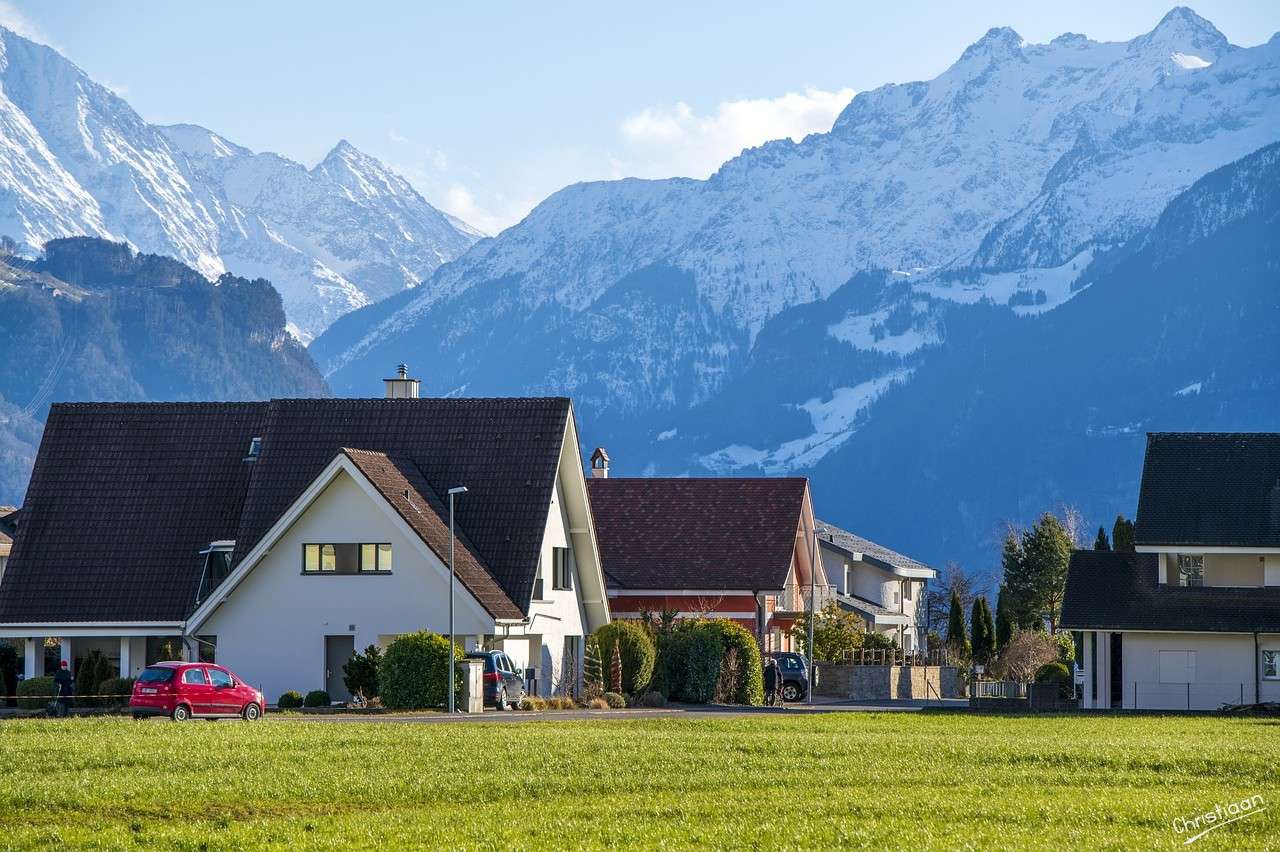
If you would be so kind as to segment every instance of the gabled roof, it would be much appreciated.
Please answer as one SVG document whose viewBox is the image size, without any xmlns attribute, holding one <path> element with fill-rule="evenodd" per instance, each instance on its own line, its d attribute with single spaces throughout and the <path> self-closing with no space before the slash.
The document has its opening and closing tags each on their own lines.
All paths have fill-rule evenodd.
<svg viewBox="0 0 1280 852">
<path fill-rule="evenodd" d="M 892 572 L 907 572 L 914 575 L 925 574 L 936 576 L 936 570 L 911 558 L 829 523 L 819 520 L 817 523 L 820 531 L 825 527 L 827 533 L 818 535 L 821 542 L 832 545 L 846 552 L 861 554 L 864 560 Z"/>
<path fill-rule="evenodd" d="M 807 479 L 793 478 L 594 478 L 587 481 L 603 566 L 612 586 L 631 589 L 782 590 L 790 570 L 807 493 Z"/>
<path fill-rule="evenodd" d="M 1261 548 L 1280 545 L 1280 433 L 1149 433 L 1139 497 L 1135 536 L 1138 545 L 1252 546 Z"/>
<path fill-rule="evenodd" d="M 252 467 L 242 461 L 252 436 L 261 434 L 268 403 L 54 404 L 48 417 L 9 562 L 0 589 L 0 622 L 127 621 L 180 621 L 193 600 L 203 563 L 198 553 L 214 540 L 233 537 Z"/>
<path fill-rule="evenodd" d="M 402 458 L 392 458 L 383 453 L 344 447 L 342 451 L 441 561 L 448 564 L 449 534 L 447 507 L 435 493 L 412 461 Z M 498 584 L 465 534 L 459 532 L 455 541 L 455 570 L 457 578 L 495 619 L 520 619 L 523 614 Z"/>
<path fill-rule="evenodd" d="M 361 447 L 395 460 L 395 471 L 415 488 L 440 494 L 459 484 L 470 490 L 456 505 L 457 527 L 508 603 L 527 612 L 570 411 L 568 399 L 302 399 L 252 403 L 59 404 L 51 408 L 10 563 L 0 589 L 0 622 L 181 621 L 190 612 L 204 562 L 198 554 L 212 541 L 234 539 L 237 564 L 344 447 Z M 255 463 L 243 461 L 254 436 L 263 439 Z M 484 592 L 496 609 L 510 611 L 490 590 Z"/>
<path fill-rule="evenodd" d="M 1184 632 L 1280 632 L 1280 587 L 1244 588 L 1218 587 L 1185 587 L 1158 583 L 1158 554 L 1081 550 L 1071 556 L 1060 624 L 1064 629 L 1137 630 Z"/>
</svg>

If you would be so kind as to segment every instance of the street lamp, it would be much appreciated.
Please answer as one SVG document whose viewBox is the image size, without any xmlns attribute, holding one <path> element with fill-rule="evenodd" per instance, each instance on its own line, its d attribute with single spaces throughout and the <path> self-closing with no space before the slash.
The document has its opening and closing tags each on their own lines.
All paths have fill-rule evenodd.
<svg viewBox="0 0 1280 852">
<path fill-rule="evenodd" d="M 464 485 L 448 489 L 449 507 L 449 527 L 450 531 L 448 560 L 450 576 L 449 583 L 449 636 L 447 698 L 447 710 L 450 715 L 455 712 L 455 640 L 454 599 L 455 562 L 454 558 L 455 544 L 455 495 L 466 494 L 468 490 Z"/>
</svg>

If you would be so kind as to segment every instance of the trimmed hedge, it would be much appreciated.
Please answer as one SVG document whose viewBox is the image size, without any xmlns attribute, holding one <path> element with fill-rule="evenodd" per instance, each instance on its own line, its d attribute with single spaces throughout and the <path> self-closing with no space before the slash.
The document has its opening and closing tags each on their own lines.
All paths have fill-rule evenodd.
<svg viewBox="0 0 1280 852">
<path fill-rule="evenodd" d="M 657 679 L 668 698 L 689 703 L 707 703 L 717 700 L 738 704 L 759 705 L 763 703 L 763 677 L 760 651 L 754 636 L 739 624 L 727 619 L 682 620 L 660 637 L 660 675 Z"/>
<path fill-rule="evenodd" d="M 101 699 L 103 706 L 118 708 L 128 706 L 135 680 L 134 678 L 111 677 L 101 681 L 98 686 L 99 694 L 108 695 L 113 697 Z"/>
<path fill-rule="evenodd" d="M 736 622 L 726 619 L 713 619 L 705 622 L 707 628 L 717 633 L 727 653 L 729 649 L 737 649 L 737 674 L 731 695 L 726 695 L 727 699 L 736 704 L 759 706 L 763 704 L 764 696 L 762 659 L 757 640 L 751 632 Z"/>
<path fill-rule="evenodd" d="M 309 708 L 327 707 L 331 705 L 331 696 L 324 690 L 312 690 L 307 693 L 303 700 L 303 706 Z"/>
<path fill-rule="evenodd" d="M 300 692 L 289 690 L 282 694 L 279 698 L 276 705 L 278 709 L 296 709 L 302 707 L 304 699 Z"/>
<path fill-rule="evenodd" d="M 449 642 L 446 637 L 426 630 L 399 636 L 386 649 L 379 667 L 379 691 L 384 707 L 397 710 L 439 707 L 447 705 L 447 691 Z M 463 681 L 461 666 L 455 668 L 455 701 L 459 700 Z M 454 644 L 453 653 L 456 660 L 461 660 L 465 657 L 460 647 Z"/>
<path fill-rule="evenodd" d="M 18 699 L 17 704 L 20 709 L 35 710 L 44 709 L 56 693 L 53 676 L 41 676 L 22 681 L 17 685 L 16 692 Z M 24 696 L 39 696 L 30 698 Z"/>
<path fill-rule="evenodd" d="M 633 694 L 646 692 L 653 677 L 656 658 L 656 649 L 653 639 L 643 626 L 634 621 L 618 620 L 599 628 L 594 635 L 599 645 L 602 660 L 612 660 L 614 645 L 619 645 L 622 664 L 622 687 L 624 692 Z"/>
<path fill-rule="evenodd" d="M 1073 691 L 1074 681 L 1070 668 L 1063 662 L 1055 661 L 1043 665 L 1035 674 L 1035 683 L 1057 683 L 1059 695 L 1063 697 L 1070 697 Z"/>
</svg>

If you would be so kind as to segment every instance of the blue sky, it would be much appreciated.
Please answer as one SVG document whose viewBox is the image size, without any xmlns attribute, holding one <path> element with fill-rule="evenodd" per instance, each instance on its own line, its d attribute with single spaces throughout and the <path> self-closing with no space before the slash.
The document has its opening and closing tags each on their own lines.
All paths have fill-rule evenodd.
<svg viewBox="0 0 1280 852">
<path fill-rule="evenodd" d="M 937 75 L 990 27 L 1010 25 L 1029 41 L 1043 42 L 1069 30 L 1101 40 L 1123 40 L 1151 29 L 1172 5 L 1168 0 L 1076 0 L 1072 3 L 980 2 L 808 3 L 793 11 L 775 3 L 636 4 L 630 11 L 599 3 L 491 4 L 236 2 L 177 4 L 147 1 L 0 2 L 0 22 L 56 47 L 95 78 L 117 89 L 149 122 L 201 124 L 255 150 L 273 150 L 312 166 L 342 137 L 406 174 L 429 200 L 492 233 L 512 223 L 548 194 L 574 181 L 623 177 L 705 176 L 744 146 L 829 128 L 834 116 L 856 91 Z M 1194 8 L 1239 45 L 1259 44 L 1280 29 L 1280 4 L 1274 0 L 1197 3 Z"/>
</svg>

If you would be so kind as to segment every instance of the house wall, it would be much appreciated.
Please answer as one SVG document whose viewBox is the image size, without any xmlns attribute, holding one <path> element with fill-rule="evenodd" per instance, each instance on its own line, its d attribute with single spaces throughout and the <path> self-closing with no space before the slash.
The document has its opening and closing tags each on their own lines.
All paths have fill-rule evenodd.
<svg viewBox="0 0 1280 852">
<path fill-rule="evenodd" d="M 1272 554 L 1210 553 L 1204 555 L 1204 585 L 1218 587 L 1261 587 L 1265 585 L 1280 585 L 1280 555 Z M 1175 585 L 1179 583 L 1176 552 L 1161 552 L 1159 556 L 1159 582 Z"/>
<path fill-rule="evenodd" d="M 587 619 L 582 602 L 582 577 L 578 567 L 581 561 L 574 546 L 574 538 L 583 539 L 577 546 L 587 546 L 586 537 L 570 535 L 571 526 L 561 484 L 557 483 L 548 515 L 540 558 L 539 576 L 542 580 L 543 598 L 533 602 L 529 611 L 531 620 L 522 637 L 494 640 L 491 644 L 507 653 L 515 665 L 521 668 L 533 667 L 538 670 L 537 693 L 544 695 L 552 694 L 559 689 L 564 675 L 565 637 L 582 637 L 586 632 Z M 554 571 L 553 548 L 569 546 L 574 573 L 573 590 L 558 590 L 553 588 Z M 582 642 L 575 642 L 571 652 L 574 680 L 580 679 Z"/>
<path fill-rule="evenodd" d="M 217 662 L 231 668 L 244 680 L 262 689 L 272 704 L 285 690 L 325 689 L 325 635 L 353 635 L 356 651 L 372 644 L 384 644 L 398 634 L 424 629 L 448 633 L 448 569 L 415 537 L 405 533 L 373 498 L 345 472 L 341 472 L 197 632 L 217 636 Z M 363 542 L 391 542 L 394 568 L 390 575 L 303 575 L 302 544 L 309 542 Z M 456 635 L 475 637 L 493 633 L 493 622 L 458 583 L 455 607 Z"/>
<path fill-rule="evenodd" d="M 1280 649 L 1280 635 L 1263 635 L 1259 637 L 1257 654 L 1252 634 L 1170 633 L 1124 632 L 1122 636 L 1121 669 L 1123 707 L 1129 709 L 1162 710 L 1213 710 L 1225 703 L 1264 701 L 1280 701 L 1280 679 L 1268 680 L 1260 676 L 1261 650 Z M 1083 660 L 1085 687 L 1084 708 L 1109 708 L 1111 683 L 1110 651 L 1113 634 L 1087 632 Z M 1161 652 L 1194 652 L 1194 669 L 1184 669 L 1187 683 L 1162 671 Z M 1096 641 L 1098 650 L 1096 661 L 1098 669 L 1097 695 L 1092 695 L 1090 641 Z"/>
</svg>

